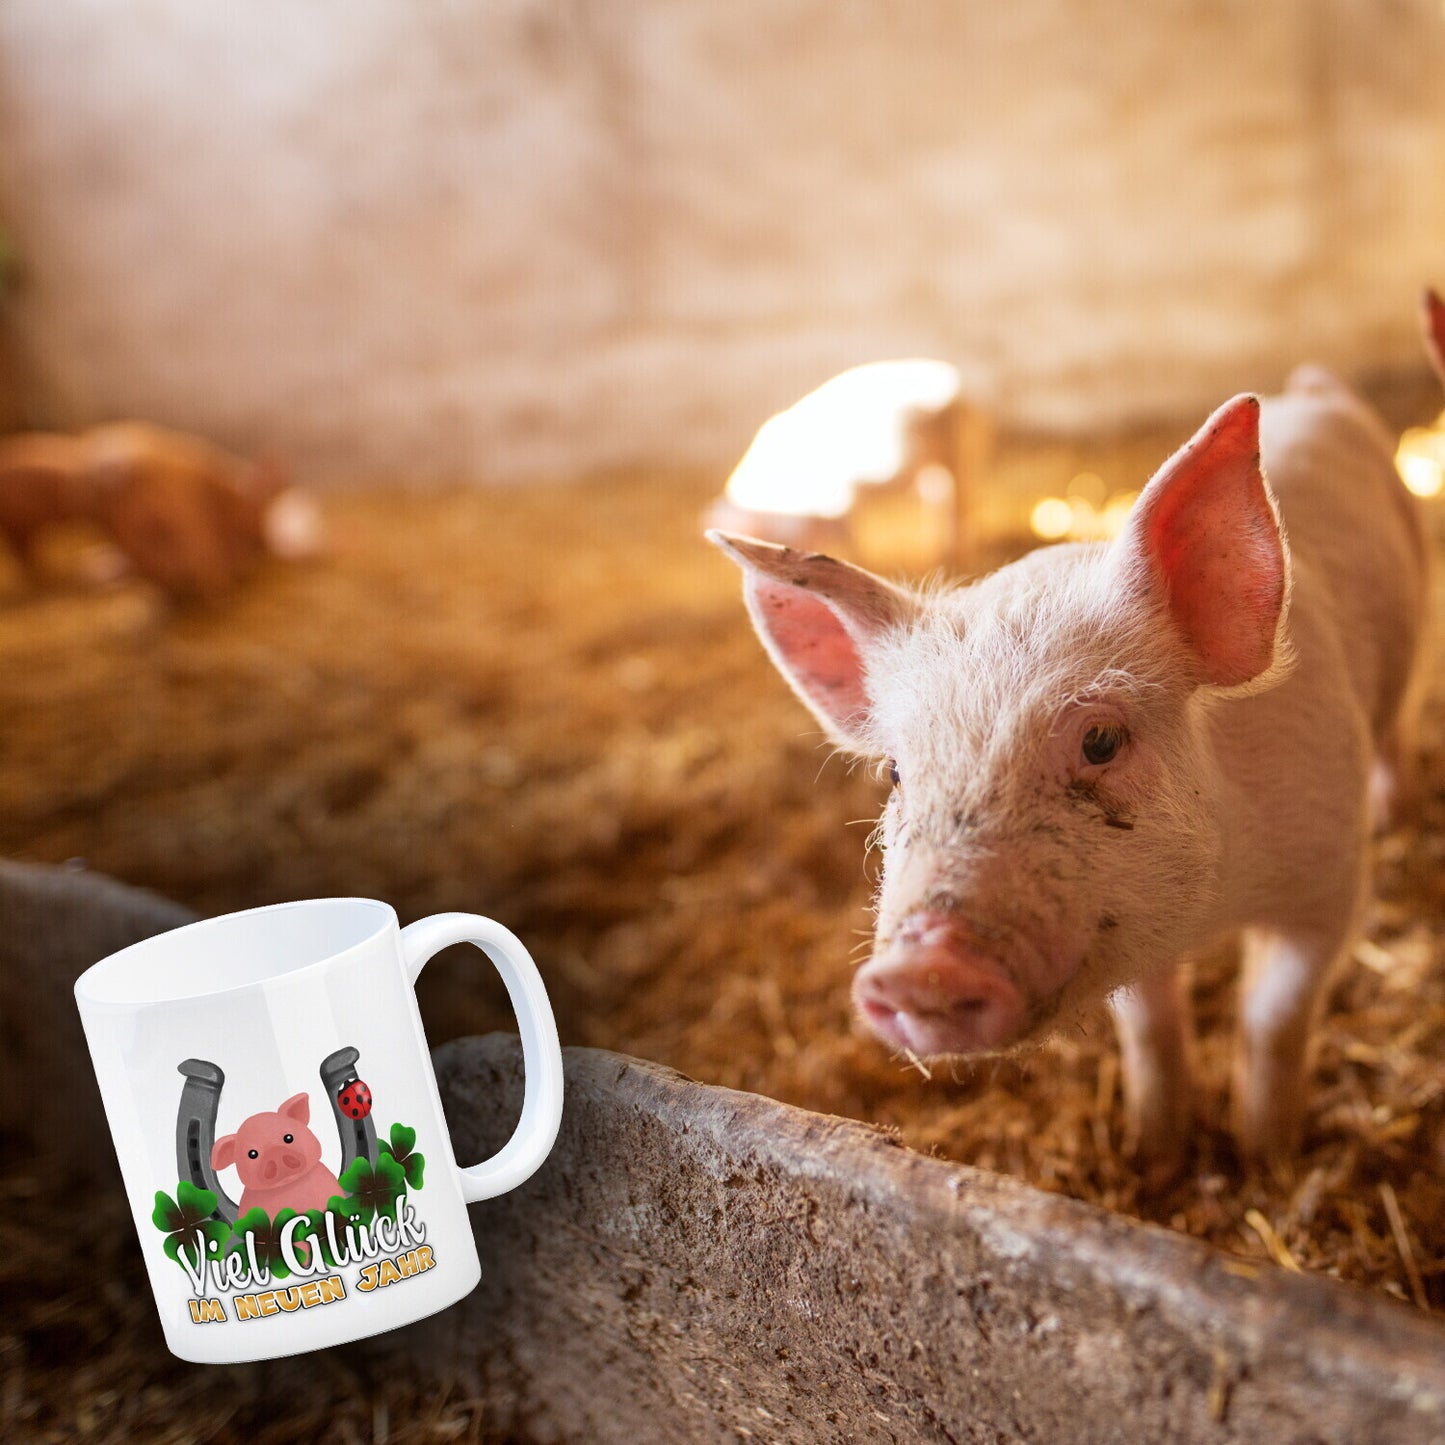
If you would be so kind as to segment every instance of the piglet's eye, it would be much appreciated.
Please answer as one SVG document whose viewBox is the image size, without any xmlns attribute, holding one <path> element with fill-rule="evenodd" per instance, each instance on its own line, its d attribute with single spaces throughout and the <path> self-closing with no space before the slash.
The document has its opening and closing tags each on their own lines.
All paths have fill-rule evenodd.
<svg viewBox="0 0 1445 1445">
<path fill-rule="evenodd" d="M 258 1150 L 253 1149 L 248 1152 L 248 1157 L 255 1160 L 258 1156 Z"/>
<path fill-rule="evenodd" d="M 294 1142 L 294 1135 L 288 1133 L 283 1136 L 283 1142 L 287 1144 Z"/>
<path fill-rule="evenodd" d="M 1084 760 L 1091 765 L 1102 765 L 1112 760 L 1128 738 L 1127 730 L 1119 724 L 1099 724 L 1090 727 L 1084 735 L 1081 749 Z"/>
<path fill-rule="evenodd" d="M 897 765 L 896 760 L 889 759 L 888 764 L 888 773 L 891 783 L 896 786 L 900 784 L 900 774 Z"/>
</svg>

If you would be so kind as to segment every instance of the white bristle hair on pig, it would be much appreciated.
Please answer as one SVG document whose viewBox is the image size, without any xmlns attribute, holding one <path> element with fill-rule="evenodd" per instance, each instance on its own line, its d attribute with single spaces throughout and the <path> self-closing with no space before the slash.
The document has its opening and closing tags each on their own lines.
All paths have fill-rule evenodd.
<svg viewBox="0 0 1445 1445">
<path fill-rule="evenodd" d="M 1355 943 L 1368 893 L 1371 826 L 1404 789 L 1417 657 L 1426 608 L 1426 553 L 1420 518 L 1395 469 L 1385 425 L 1329 371 L 1307 366 L 1273 399 L 1242 395 L 1224 404 L 1148 483 L 1117 540 L 1045 547 L 969 585 L 916 591 L 832 558 L 714 532 L 708 537 L 743 568 L 746 605 L 767 653 L 840 750 L 879 761 L 894 783 L 875 837 L 883 852 L 872 955 L 853 977 L 853 1001 L 859 1020 L 902 1056 L 980 1056 L 1013 1052 L 1080 1021 L 1106 998 L 1118 1027 L 1130 1141 L 1147 1181 L 1162 1185 L 1185 1161 L 1192 1119 L 1186 959 L 1232 933 L 1242 935 L 1242 975 L 1232 1125 L 1249 1161 L 1287 1161 L 1301 1143 L 1312 1035 L 1327 980 Z"/>
</svg>

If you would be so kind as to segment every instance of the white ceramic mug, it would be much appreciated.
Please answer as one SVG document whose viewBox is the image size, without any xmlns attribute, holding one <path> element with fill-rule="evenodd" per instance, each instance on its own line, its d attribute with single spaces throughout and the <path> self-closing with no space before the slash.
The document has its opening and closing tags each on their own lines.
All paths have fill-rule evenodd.
<svg viewBox="0 0 1445 1445">
<path fill-rule="evenodd" d="M 513 1189 L 540 1167 L 555 1140 L 562 1109 L 562 1064 L 555 1022 L 536 966 L 514 934 L 487 918 L 459 913 L 436 915 L 401 929 L 390 905 L 350 897 L 283 904 L 206 920 L 143 941 L 98 962 L 78 979 L 75 992 L 168 1346 L 183 1360 L 235 1363 L 292 1354 L 372 1335 L 430 1315 L 467 1295 L 481 1275 L 465 1204 Z M 421 968 L 441 947 L 468 941 L 487 951 L 506 984 L 521 1033 L 526 1074 L 522 1117 L 509 1143 L 488 1161 L 464 1168 L 455 1163 L 413 987 Z"/>
</svg>

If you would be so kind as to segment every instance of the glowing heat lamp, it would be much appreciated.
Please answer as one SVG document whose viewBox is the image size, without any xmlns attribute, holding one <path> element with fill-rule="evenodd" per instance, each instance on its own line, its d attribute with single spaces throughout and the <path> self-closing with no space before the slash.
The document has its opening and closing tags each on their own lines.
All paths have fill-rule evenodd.
<svg viewBox="0 0 1445 1445">
<path fill-rule="evenodd" d="M 1415 495 L 1424 498 L 1438 496 L 1445 488 L 1445 412 L 1442 412 L 1431 427 L 1410 428 L 1403 433 L 1396 454 L 1396 464 L 1405 485 Z"/>
<path fill-rule="evenodd" d="M 987 429 L 980 414 L 963 399 L 959 371 L 945 362 L 917 359 L 869 363 L 839 374 L 763 424 L 708 515 L 707 524 L 798 547 L 849 549 L 852 538 L 851 518 L 867 493 L 912 488 L 945 537 L 952 561 L 961 562 L 970 550 L 968 495 L 987 447 Z"/>
</svg>

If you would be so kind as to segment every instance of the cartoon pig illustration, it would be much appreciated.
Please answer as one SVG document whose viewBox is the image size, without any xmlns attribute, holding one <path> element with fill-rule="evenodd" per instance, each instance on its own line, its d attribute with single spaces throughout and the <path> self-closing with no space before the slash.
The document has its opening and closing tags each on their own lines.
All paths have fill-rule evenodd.
<svg viewBox="0 0 1445 1445">
<path fill-rule="evenodd" d="M 287 1099 L 277 1111 L 257 1113 L 246 1119 L 237 1132 L 215 1140 L 210 1161 L 217 1172 L 234 1165 L 245 1188 L 238 1203 L 241 1216 L 258 1206 L 272 1218 L 286 1207 L 300 1212 L 325 1208 L 330 1197 L 344 1193 L 336 1176 L 321 1163 L 321 1145 L 309 1128 L 309 1098 L 303 1091 Z"/>
</svg>

